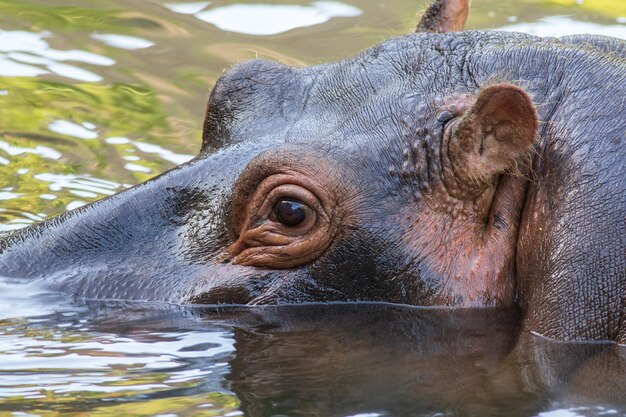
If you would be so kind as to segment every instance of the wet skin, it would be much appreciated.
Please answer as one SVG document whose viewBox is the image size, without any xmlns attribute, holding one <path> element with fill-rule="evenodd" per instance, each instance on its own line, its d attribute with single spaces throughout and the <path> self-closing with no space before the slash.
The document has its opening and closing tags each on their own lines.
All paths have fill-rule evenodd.
<svg viewBox="0 0 626 417">
<path fill-rule="evenodd" d="M 626 341 L 626 222 L 624 134 L 626 127 L 626 45 L 620 40 L 590 36 L 554 39 L 511 33 L 474 31 L 443 33 L 462 28 L 468 4 L 459 0 L 437 1 L 413 34 L 395 38 L 342 62 L 298 69 L 260 60 L 238 64 L 216 83 L 207 106 L 201 153 L 193 160 L 137 187 L 15 233 L 1 241 L 0 275 L 18 279 L 42 278 L 51 288 L 90 298 L 160 300 L 181 303 L 259 304 L 343 301 L 376 301 L 431 306 L 522 306 L 524 329 L 555 338 Z"/>
</svg>

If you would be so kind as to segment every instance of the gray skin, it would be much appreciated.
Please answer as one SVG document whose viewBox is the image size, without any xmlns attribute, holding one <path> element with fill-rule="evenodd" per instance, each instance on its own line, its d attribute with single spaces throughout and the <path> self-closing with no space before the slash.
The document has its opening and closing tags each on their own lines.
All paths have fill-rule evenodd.
<svg viewBox="0 0 626 417">
<path fill-rule="evenodd" d="M 341 62 L 298 69 L 258 59 L 232 67 L 216 84 L 208 102 L 201 152 L 192 161 L 121 193 L 12 234 L 0 242 L 0 275 L 23 280 L 42 279 L 50 288 L 88 298 L 159 300 L 177 303 L 254 304 L 346 301 L 379 301 L 416 305 L 504 306 L 520 303 L 525 330 L 560 339 L 611 340 L 626 344 L 626 222 L 624 133 L 626 129 L 626 42 L 591 35 L 558 39 L 489 31 L 468 31 L 457 33 L 418 33 L 394 38 Z M 476 96 L 489 85 L 517 84 L 533 100 L 540 123 L 533 150 L 515 162 L 519 170 L 505 169 L 495 177 L 493 201 L 481 228 L 495 228 L 503 239 L 483 250 L 507 254 L 494 286 L 475 294 L 470 290 L 484 284 L 475 269 L 460 267 L 458 275 L 445 275 L 474 244 L 465 237 L 467 220 L 445 207 L 458 203 L 458 194 L 440 197 L 444 169 L 443 132 L 451 116 L 441 104 Z M 276 168 L 303 169 L 322 181 L 343 215 L 326 250 L 302 265 L 284 267 L 252 266 L 233 262 L 226 252 L 239 238 L 233 224 L 237 222 L 236 202 L 253 193 L 259 183 Z M 530 161 L 530 172 L 522 162 Z"/>
</svg>

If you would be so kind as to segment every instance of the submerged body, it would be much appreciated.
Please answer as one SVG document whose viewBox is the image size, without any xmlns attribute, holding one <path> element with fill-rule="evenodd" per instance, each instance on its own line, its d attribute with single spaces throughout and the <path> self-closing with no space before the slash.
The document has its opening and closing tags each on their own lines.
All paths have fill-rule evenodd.
<svg viewBox="0 0 626 417">
<path fill-rule="evenodd" d="M 50 287 L 83 297 L 243 304 L 348 301 L 381 301 L 416 305 L 505 306 L 521 304 L 525 329 L 556 338 L 626 341 L 626 182 L 624 140 L 626 129 L 626 43 L 614 39 L 588 36 L 553 39 L 513 33 L 470 31 L 458 33 L 419 33 L 395 38 L 342 62 L 306 68 L 291 68 L 263 60 L 238 64 L 218 81 L 208 102 L 201 153 L 194 160 L 130 190 L 15 233 L 1 242 L 0 275 L 20 279 L 44 278 Z M 437 25 L 424 24 L 434 32 L 445 32 L 446 24 L 430 16 Z"/>
</svg>

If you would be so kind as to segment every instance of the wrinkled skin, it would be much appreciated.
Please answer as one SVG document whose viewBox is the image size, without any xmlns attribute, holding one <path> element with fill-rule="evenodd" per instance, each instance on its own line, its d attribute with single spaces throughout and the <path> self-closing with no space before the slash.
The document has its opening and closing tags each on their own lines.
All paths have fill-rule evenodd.
<svg viewBox="0 0 626 417">
<path fill-rule="evenodd" d="M 42 278 L 52 288 L 89 298 L 161 300 L 173 302 L 254 304 L 343 301 L 382 301 L 415 305 L 522 306 L 524 329 L 554 338 L 626 341 L 626 199 L 624 142 L 626 103 L 626 44 L 614 39 L 586 36 L 552 39 L 512 33 L 475 31 L 440 33 L 458 29 L 466 1 L 437 1 L 417 28 L 422 32 L 395 38 L 342 62 L 298 69 L 260 60 L 239 64 L 218 80 L 208 101 L 201 153 L 193 160 L 129 190 L 16 233 L 1 242 L 0 275 L 18 279 Z M 289 225 L 294 213 L 302 215 L 303 222 Z M 280 204 L 292 205 L 280 212 Z"/>
</svg>

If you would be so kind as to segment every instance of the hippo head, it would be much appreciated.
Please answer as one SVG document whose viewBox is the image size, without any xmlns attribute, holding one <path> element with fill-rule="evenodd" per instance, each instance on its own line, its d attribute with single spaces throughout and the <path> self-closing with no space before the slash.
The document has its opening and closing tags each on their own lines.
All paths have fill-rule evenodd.
<svg viewBox="0 0 626 417">
<path fill-rule="evenodd" d="M 426 14 L 417 33 L 393 39 L 343 62 L 297 69 L 261 60 L 242 63 L 229 70 L 216 84 L 208 100 L 201 151 L 195 159 L 134 188 L 17 232 L 0 243 L 0 275 L 17 279 L 42 278 L 50 287 L 84 297 L 159 300 L 175 302 L 251 304 L 328 301 L 381 301 L 420 305 L 509 305 L 515 301 L 515 249 L 525 190 L 524 166 L 537 134 L 537 115 L 529 96 L 514 83 L 474 75 L 477 63 L 469 57 L 495 34 L 433 33 L 460 29 L 467 13 L 467 1 L 438 1 Z"/>
</svg>

